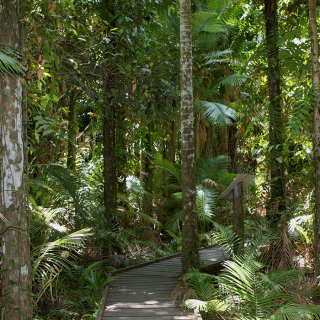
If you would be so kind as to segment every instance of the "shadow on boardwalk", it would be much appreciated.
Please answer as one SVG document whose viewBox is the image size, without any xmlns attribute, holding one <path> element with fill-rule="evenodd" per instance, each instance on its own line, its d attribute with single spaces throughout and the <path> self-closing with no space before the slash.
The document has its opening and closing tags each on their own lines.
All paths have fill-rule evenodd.
<svg viewBox="0 0 320 320">
<path fill-rule="evenodd" d="M 116 271 L 112 275 L 118 275 L 118 280 L 113 281 L 106 289 L 102 301 L 99 314 L 96 320 L 147 320 L 151 319 L 158 320 L 179 320 L 202 319 L 196 317 L 191 311 L 185 312 L 181 311 L 180 301 L 173 302 L 170 295 L 177 285 L 178 280 L 181 268 L 181 259 L 180 255 L 175 255 L 166 258 Z M 209 268 L 218 264 L 228 257 L 219 247 L 215 246 L 200 252 L 201 263 Z"/>
</svg>

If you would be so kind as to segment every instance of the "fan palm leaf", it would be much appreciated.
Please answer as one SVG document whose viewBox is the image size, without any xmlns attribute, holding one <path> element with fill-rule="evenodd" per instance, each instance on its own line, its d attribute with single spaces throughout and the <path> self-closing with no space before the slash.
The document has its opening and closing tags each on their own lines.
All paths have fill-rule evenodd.
<svg viewBox="0 0 320 320">
<path fill-rule="evenodd" d="M 237 117 L 236 111 L 231 108 L 219 103 L 204 101 L 196 101 L 194 104 L 195 109 L 199 114 L 204 121 L 210 124 L 216 124 L 221 127 L 227 126 L 232 124 L 232 118 L 234 121 Z"/>
<path fill-rule="evenodd" d="M 8 55 L 1 51 L 0 52 L 0 75 L 9 74 L 17 74 L 22 75 L 25 73 L 26 69 L 24 66 L 12 58 Z"/>
<path fill-rule="evenodd" d="M 248 77 L 244 75 L 233 74 L 231 75 L 225 76 L 217 79 L 212 82 L 211 87 L 212 90 L 216 90 L 221 86 L 229 85 L 230 86 L 238 86 L 242 84 L 246 81 Z"/>
</svg>

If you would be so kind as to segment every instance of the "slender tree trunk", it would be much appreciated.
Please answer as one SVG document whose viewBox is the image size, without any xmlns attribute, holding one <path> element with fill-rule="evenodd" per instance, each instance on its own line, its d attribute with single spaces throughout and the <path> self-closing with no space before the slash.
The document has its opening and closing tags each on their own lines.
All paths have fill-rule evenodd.
<svg viewBox="0 0 320 320">
<path fill-rule="evenodd" d="M 317 32 L 316 7 L 316 0 L 309 0 L 309 13 L 310 17 L 311 39 L 311 52 L 312 60 L 313 82 L 313 87 L 314 93 L 316 97 L 316 104 L 314 108 L 314 117 L 313 121 L 314 129 L 313 143 L 314 165 L 315 187 L 315 205 L 314 228 L 314 237 L 315 241 L 314 246 L 314 266 L 315 276 L 320 276 L 320 160 L 320 118 L 319 114 L 320 100 L 320 93 L 319 58 L 319 49 Z"/>
<path fill-rule="evenodd" d="M 77 132 L 76 127 L 76 109 L 75 92 L 73 91 L 70 96 L 69 103 L 68 125 L 68 148 L 67 163 L 67 167 L 71 169 L 71 170 L 75 170 L 76 168 L 76 136 Z"/>
<path fill-rule="evenodd" d="M 228 128 L 226 127 L 220 127 L 219 130 L 219 155 L 228 155 Z"/>
<path fill-rule="evenodd" d="M 235 248 L 236 252 L 240 253 L 243 252 L 244 246 L 244 218 L 243 197 L 243 183 L 239 183 L 234 189 L 233 194 L 233 212 L 232 216 L 233 228 L 234 233 L 239 237 L 240 241 L 237 248 Z"/>
<path fill-rule="evenodd" d="M 127 173 L 126 172 L 128 155 L 127 150 L 127 146 L 126 135 L 127 131 L 125 125 L 126 114 L 125 107 L 118 103 L 116 110 L 116 137 L 115 135 L 116 143 L 116 153 L 117 175 L 118 179 L 117 184 L 118 191 L 125 195 L 127 191 L 126 185 L 127 177 L 126 178 Z M 122 202 L 121 205 L 123 206 L 127 206 L 127 202 Z"/>
<path fill-rule="evenodd" d="M 208 158 L 211 158 L 215 156 L 214 153 L 214 143 L 215 131 L 215 127 L 214 125 L 210 125 L 210 126 L 206 128 L 206 139 L 205 143 L 204 156 Z"/>
<path fill-rule="evenodd" d="M 21 77 L 16 75 L 9 76 L 1 76 L 0 83 L 0 96 L 1 118 L 0 130 L 1 132 L 1 214 L 10 222 L 2 228 L 2 298 L 5 303 L 2 312 L 2 320 L 23 319 L 32 319 L 32 308 L 30 291 L 30 248 L 28 238 L 28 224 L 24 191 L 24 183 L 23 179 L 24 169 L 24 156 L 22 114 L 22 88 Z M 1 42 L 17 50 L 21 49 L 20 23 L 19 20 L 19 2 L 14 0 L 2 0 L 0 7 L 0 32 Z"/>
<path fill-rule="evenodd" d="M 280 97 L 281 96 L 280 83 L 280 66 L 279 59 L 278 36 L 277 0 L 264 0 L 265 6 L 264 12 L 266 23 L 266 38 L 267 46 L 268 68 L 268 76 L 269 98 L 270 105 L 269 108 L 269 145 L 271 149 L 270 152 L 271 176 L 271 191 L 270 200 L 268 205 L 267 216 L 273 227 L 276 227 L 279 217 L 276 211 L 283 211 L 286 209 L 285 202 L 285 193 L 283 167 L 281 159 L 284 139 L 284 128 L 282 120 L 282 113 Z"/>
<path fill-rule="evenodd" d="M 193 96 L 192 73 L 192 39 L 191 16 L 191 0 L 180 0 L 180 22 L 181 72 L 181 143 L 182 177 L 182 273 L 186 273 L 191 268 L 199 268 L 199 254 L 197 228 L 196 199 L 195 184 L 195 163 L 193 113 Z"/>
<path fill-rule="evenodd" d="M 111 223 L 112 217 L 116 210 L 117 206 L 117 200 L 116 177 L 116 167 L 115 144 L 115 109 L 111 104 L 107 96 L 107 93 L 109 89 L 108 85 L 107 76 L 108 75 L 104 74 L 104 78 L 105 114 L 103 121 L 103 133 L 104 155 L 104 198 L 105 214 L 106 220 L 108 224 L 109 231 L 111 231 Z M 110 256 L 110 242 L 107 238 L 103 250 L 103 256 Z"/>
<path fill-rule="evenodd" d="M 171 121 L 169 128 L 170 132 L 169 133 L 169 138 L 166 142 L 166 148 L 167 150 L 165 159 L 173 163 L 175 162 L 176 145 L 177 135 L 177 126 L 175 122 L 176 121 Z"/>
<path fill-rule="evenodd" d="M 144 160 L 142 164 L 144 167 L 142 179 L 144 185 L 144 189 L 149 193 L 143 195 L 142 204 L 142 212 L 152 217 L 153 210 L 152 197 L 152 169 L 151 167 L 152 163 L 151 159 L 153 150 L 152 149 L 152 138 L 150 132 L 150 127 L 146 134 L 145 148 L 146 152 L 144 156 Z M 143 240 L 151 239 L 153 233 L 152 229 L 144 228 L 141 237 L 142 241 Z M 148 226 L 148 223 L 143 223 L 144 226 Z"/>
<path fill-rule="evenodd" d="M 237 128 L 236 124 L 237 124 L 235 120 L 232 120 L 232 124 L 229 128 L 228 150 L 228 151 L 230 159 L 230 173 L 235 173 L 236 164 L 237 148 Z"/>
</svg>

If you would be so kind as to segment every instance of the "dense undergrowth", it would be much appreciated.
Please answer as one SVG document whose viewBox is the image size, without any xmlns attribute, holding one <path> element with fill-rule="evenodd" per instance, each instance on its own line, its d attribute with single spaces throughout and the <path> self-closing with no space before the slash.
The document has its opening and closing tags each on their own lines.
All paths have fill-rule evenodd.
<svg viewBox="0 0 320 320">
<path fill-rule="evenodd" d="M 181 182 L 179 166 L 158 158 L 153 164 L 157 171 L 155 174 L 162 177 L 158 184 L 154 184 L 154 192 L 148 195 L 138 177 L 132 177 L 128 185 L 128 194 L 119 196 L 118 212 L 114 212 L 112 224 L 107 223 L 103 214 L 102 197 L 102 185 L 99 179 L 100 165 L 99 161 L 89 168 L 75 173 L 60 166 L 42 166 L 40 178 L 30 180 L 29 208 L 32 215 L 30 228 L 32 251 L 33 280 L 32 284 L 34 307 L 34 318 L 39 320 L 70 319 L 94 319 L 97 314 L 104 287 L 111 280 L 106 277 L 110 271 L 181 251 Z M 202 246 L 206 246 L 213 241 L 222 245 L 231 253 L 232 261 L 225 263 L 224 271 L 218 276 L 211 276 L 193 271 L 185 277 L 191 291 L 195 300 L 187 300 L 186 305 L 200 311 L 205 319 L 214 319 L 219 316 L 229 319 L 233 317 L 245 316 L 244 310 L 248 292 L 241 292 L 246 281 L 262 288 L 258 298 L 264 299 L 264 292 L 269 291 L 276 296 L 273 312 L 278 308 L 283 308 L 283 301 L 288 299 L 292 288 L 307 288 L 308 279 L 303 273 L 307 273 L 312 261 L 310 242 L 310 224 L 308 218 L 296 217 L 292 213 L 292 220 L 276 233 L 268 227 L 266 221 L 252 210 L 246 212 L 246 225 L 245 256 L 235 253 L 237 239 L 230 228 L 222 227 L 230 225 L 231 202 L 220 202 L 217 197 L 235 176 L 226 172 L 227 165 L 226 156 L 209 159 L 199 159 L 197 166 L 197 203 L 199 239 Z M 153 216 L 142 213 L 146 194 L 153 199 Z M 222 282 L 232 278 L 236 283 L 237 276 L 242 284 L 234 293 L 228 286 L 234 287 L 235 284 Z M 253 184 L 246 191 L 246 197 L 251 200 L 257 187 Z M 107 238 L 110 246 L 110 256 L 103 256 L 103 246 Z M 282 281 L 287 275 L 295 281 L 289 290 Z M 277 277 L 267 270 L 294 270 Z M 231 274 L 239 270 L 247 270 L 248 274 Z M 266 320 L 270 316 L 266 311 L 262 311 Z M 307 312 L 316 312 L 316 308 L 310 307 Z M 317 283 L 313 282 L 312 290 L 317 288 Z M 246 317 L 251 314 L 248 310 Z"/>
<path fill-rule="evenodd" d="M 216 224 L 217 230 L 213 237 L 230 255 L 231 260 L 225 261 L 221 271 L 217 276 L 193 270 L 183 276 L 185 285 L 182 290 L 184 294 L 184 305 L 188 308 L 193 309 L 201 314 L 203 320 L 233 319 L 250 320 L 270 319 L 275 320 L 293 320 L 320 319 L 320 292 L 317 279 L 306 275 L 297 268 L 291 268 L 292 262 L 282 255 L 281 246 L 274 246 L 281 240 L 280 233 L 267 237 L 262 237 L 251 243 L 247 243 L 244 249 L 239 249 L 239 238 L 229 229 Z M 266 261 L 266 253 L 271 249 L 277 254 L 281 263 L 275 271 L 269 255 Z M 265 260 L 267 264 L 262 264 L 260 260 Z M 178 289 L 176 295 L 180 293 Z"/>
</svg>

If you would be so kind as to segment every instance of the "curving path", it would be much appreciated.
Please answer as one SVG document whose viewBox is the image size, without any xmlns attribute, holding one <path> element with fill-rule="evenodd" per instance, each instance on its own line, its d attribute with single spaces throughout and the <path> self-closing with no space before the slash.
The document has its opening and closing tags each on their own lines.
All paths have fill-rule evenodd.
<svg viewBox="0 0 320 320">
<path fill-rule="evenodd" d="M 201 319 L 189 311 L 183 312 L 180 306 L 180 301 L 172 302 L 171 297 L 172 291 L 176 288 L 181 268 L 181 255 L 174 255 L 172 256 L 120 270 L 113 273 L 118 279 L 112 282 L 105 290 L 97 320 L 147 320 L 151 319 L 156 320 L 180 320 Z M 219 247 L 213 246 L 200 252 L 201 262 L 203 266 L 212 267 L 218 265 L 228 257 Z"/>
</svg>

